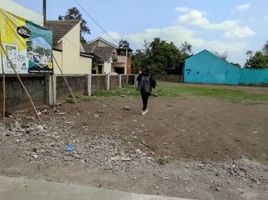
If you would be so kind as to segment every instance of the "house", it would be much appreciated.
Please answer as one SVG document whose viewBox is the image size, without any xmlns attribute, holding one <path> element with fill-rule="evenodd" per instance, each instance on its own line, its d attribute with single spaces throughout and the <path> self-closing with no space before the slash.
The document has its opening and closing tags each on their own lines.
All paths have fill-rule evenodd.
<svg viewBox="0 0 268 200">
<path fill-rule="evenodd" d="M 240 78 L 236 75 L 239 74 L 239 68 L 217 56 L 207 50 L 204 50 L 199 53 L 186 59 L 184 67 L 184 82 L 191 83 L 197 83 L 220 84 L 238 84 Z"/>
<path fill-rule="evenodd" d="M 95 66 L 93 66 L 92 73 L 93 74 L 105 74 L 110 73 L 127 74 L 131 74 L 132 61 L 131 54 L 131 50 L 120 49 L 118 46 L 100 37 L 94 40 L 93 40 L 88 43 L 83 45 L 84 49 L 85 49 L 86 53 L 91 53 L 97 56 L 98 58 Z"/>
<path fill-rule="evenodd" d="M 93 56 L 85 52 L 83 47 L 80 41 L 80 25 L 81 21 L 77 20 L 68 20 L 64 21 L 46 21 L 45 26 L 48 28 L 53 30 L 53 44 L 54 66 L 54 74 L 61 74 L 61 71 L 66 75 L 73 75 L 90 74 L 92 70 L 92 60 Z M 61 70 L 59 70 L 59 66 Z"/>
<path fill-rule="evenodd" d="M 259 70 L 240 68 L 215 55 L 207 50 L 203 50 L 197 54 L 190 57 L 185 61 L 183 72 L 184 82 L 189 83 L 217 84 L 243 85 L 259 85 L 268 84 L 268 70 L 259 69 Z"/>
</svg>

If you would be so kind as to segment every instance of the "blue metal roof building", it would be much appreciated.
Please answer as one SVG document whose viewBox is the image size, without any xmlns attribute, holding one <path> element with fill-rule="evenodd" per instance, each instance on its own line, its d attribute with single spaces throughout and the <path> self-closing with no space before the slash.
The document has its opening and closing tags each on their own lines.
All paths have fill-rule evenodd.
<svg viewBox="0 0 268 200">
<path fill-rule="evenodd" d="M 199 53 L 186 59 L 183 71 L 184 82 L 189 83 L 217 84 L 243 85 L 261 85 L 268 84 L 268 70 L 260 69 L 261 70 L 253 69 L 248 69 L 240 68 L 230 63 L 215 55 L 207 50 L 204 50 Z"/>
</svg>

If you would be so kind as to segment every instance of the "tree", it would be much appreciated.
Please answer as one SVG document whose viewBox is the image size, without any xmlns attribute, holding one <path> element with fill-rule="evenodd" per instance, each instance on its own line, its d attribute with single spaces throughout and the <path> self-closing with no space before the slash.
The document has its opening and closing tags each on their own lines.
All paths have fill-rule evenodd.
<svg viewBox="0 0 268 200">
<path fill-rule="evenodd" d="M 188 52 L 184 52 L 173 43 L 162 40 L 160 38 L 156 38 L 150 43 L 145 41 L 144 44 L 144 49 L 140 50 L 137 50 L 134 54 L 133 59 L 134 71 L 138 71 L 138 68 L 145 67 L 149 67 L 153 74 L 154 73 L 181 73 L 182 65 L 185 59 L 189 56 Z M 191 49 L 192 48 L 186 48 L 187 51 Z"/>
<path fill-rule="evenodd" d="M 248 68 L 257 69 L 261 69 L 268 68 L 268 65 L 267 58 L 263 52 L 261 51 L 257 51 L 254 55 L 250 56 L 248 60 L 247 60 L 245 65 L 247 69 Z"/>
<path fill-rule="evenodd" d="M 137 49 L 133 55 L 132 60 L 133 58 L 133 69 L 134 73 L 138 73 L 139 70 L 144 67 L 148 67 L 149 65 L 148 59 L 151 51 L 150 48 L 150 43 L 145 40 L 143 46 L 145 47 L 142 49 Z"/>
<path fill-rule="evenodd" d="M 122 49 L 128 50 L 130 47 L 129 42 L 126 40 L 121 39 L 119 43 L 119 48 Z"/>
<path fill-rule="evenodd" d="M 268 59 L 268 41 L 267 41 L 263 48 L 263 52 L 264 54 Z"/>
<path fill-rule="evenodd" d="M 186 41 L 185 42 L 181 44 L 180 49 L 182 52 L 188 55 L 192 55 L 192 45 L 190 44 Z"/>
<path fill-rule="evenodd" d="M 252 50 L 248 50 L 246 53 L 246 55 L 250 57 L 253 56 L 253 51 Z"/>
<path fill-rule="evenodd" d="M 130 46 L 128 41 L 127 40 L 123 40 L 121 39 L 118 45 L 119 47 L 119 49 L 118 49 L 120 53 L 120 55 L 126 55 L 127 53 L 129 56 L 132 51 L 132 49 L 130 49 Z"/>
<path fill-rule="evenodd" d="M 83 19 L 82 15 L 79 10 L 75 7 L 68 9 L 65 15 L 63 16 L 60 15 L 58 18 L 60 20 L 81 20 L 81 27 L 80 36 L 81 42 L 86 42 L 86 40 L 84 36 L 87 34 L 90 34 L 90 30 L 88 26 L 87 27 L 87 22 Z"/>
<path fill-rule="evenodd" d="M 263 51 L 258 51 L 254 53 L 252 50 L 248 50 L 246 53 L 246 54 L 249 58 L 247 60 L 245 64 L 246 68 L 259 69 L 268 69 L 268 40 L 263 47 L 262 50 Z"/>
<path fill-rule="evenodd" d="M 149 63 L 151 66 L 151 70 L 156 73 L 162 73 L 175 70 L 181 67 L 182 60 L 183 56 L 181 51 L 171 42 L 169 43 L 160 39 L 161 38 L 156 38 L 151 42 L 150 47 Z"/>
<path fill-rule="evenodd" d="M 227 52 L 225 52 L 222 54 L 218 52 L 214 51 L 213 53 L 217 56 L 224 60 L 227 60 L 228 54 L 227 56 Z"/>
<path fill-rule="evenodd" d="M 148 65 L 148 61 L 147 63 L 148 60 L 146 55 L 144 51 L 144 50 L 137 49 L 133 56 L 133 69 L 134 73 L 138 73 L 139 69 L 145 67 L 149 66 Z"/>
<path fill-rule="evenodd" d="M 241 65 L 238 63 L 230 62 L 230 63 L 239 68 L 241 68 Z"/>
</svg>

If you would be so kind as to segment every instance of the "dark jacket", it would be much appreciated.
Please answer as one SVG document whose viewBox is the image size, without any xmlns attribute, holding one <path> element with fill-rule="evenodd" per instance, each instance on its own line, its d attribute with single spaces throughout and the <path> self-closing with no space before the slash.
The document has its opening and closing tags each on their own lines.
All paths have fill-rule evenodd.
<svg viewBox="0 0 268 200">
<path fill-rule="evenodd" d="M 154 82 L 155 84 L 155 82 L 151 74 L 143 75 L 145 74 L 139 74 L 138 79 L 137 77 L 138 85 L 138 89 L 144 91 L 142 92 L 146 92 L 150 93 L 155 86 Z"/>
</svg>

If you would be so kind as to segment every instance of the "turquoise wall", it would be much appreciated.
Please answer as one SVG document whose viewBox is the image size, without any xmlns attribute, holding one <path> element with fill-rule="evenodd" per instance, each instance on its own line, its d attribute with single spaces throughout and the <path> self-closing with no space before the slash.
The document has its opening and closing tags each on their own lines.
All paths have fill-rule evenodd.
<svg viewBox="0 0 268 200">
<path fill-rule="evenodd" d="M 186 59 L 184 67 L 184 82 L 189 83 L 196 83 L 219 84 L 229 84 L 233 85 L 246 84 L 244 85 L 268 84 L 268 70 L 264 70 L 242 69 L 237 67 L 218 57 L 206 50 L 205 50 L 187 59 Z"/>
<path fill-rule="evenodd" d="M 240 80 L 240 84 L 245 85 L 255 85 L 268 84 L 268 69 L 241 69 L 240 71 L 241 75 Z"/>
</svg>

